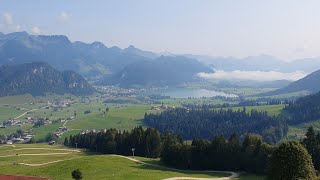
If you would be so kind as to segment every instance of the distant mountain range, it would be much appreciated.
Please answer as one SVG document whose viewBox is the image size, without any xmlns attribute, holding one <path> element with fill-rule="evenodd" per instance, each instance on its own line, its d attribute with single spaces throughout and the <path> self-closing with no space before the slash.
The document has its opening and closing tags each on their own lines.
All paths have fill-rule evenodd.
<svg viewBox="0 0 320 180">
<path fill-rule="evenodd" d="M 66 36 L 60 35 L 53 35 L 49 36 L 43 35 L 30 35 L 25 32 L 16 32 L 7 34 L 0 33 L 0 65 L 10 65 L 37 62 L 46 62 L 55 68 L 60 71 L 71 70 L 80 74 L 91 81 L 101 84 L 106 84 L 119 85 L 124 87 L 176 85 L 196 79 L 194 75 L 200 72 L 211 72 L 215 69 L 227 71 L 239 70 L 248 71 L 271 71 L 290 72 L 299 70 L 307 72 L 311 72 L 318 69 L 320 63 L 320 58 L 306 59 L 290 62 L 285 62 L 269 55 L 253 56 L 241 59 L 230 57 L 214 57 L 184 54 L 185 55 L 177 55 L 170 53 L 156 53 L 139 49 L 133 46 L 123 49 L 116 47 L 107 47 L 101 42 L 86 43 L 78 41 L 72 43 Z M 267 85 L 269 87 L 281 87 L 288 82 L 278 81 Z M 265 84 L 256 85 L 249 81 L 246 83 L 239 83 L 243 86 L 262 87 Z"/>
<path fill-rule="evenodd" d="M 294 60 L 289 62 L 267 55 L 251 56 L 245 58 L 223 57 L 215 57 L 196 55 L 185 54 L 184 56 L 197 59 L 201 62 L 210 66 L 213 68 L 220 70 L 229 71 L 239 70 L 244 71 L 272 71 L 287 72 L 302 71 L 310 73 L 319 69 L 320 65 L 320 57 L 301 59 Z"/>
<path fill-rule="evenodd" d="M 0 96 L 5 96 L 23 94 L 29 93 L 33 95 L 43 95 L 50 92 L 50 93 L 63 94 L 68 93 L 76 95 L 90 95 L 95 91 L 93 87 L 82 77 L 78 74 L 72 71 L 65 71 L 61 72 L 51 67 L 48 63 L 38 62 L 30 63 L 15 65 L 4 65 L 0 67 Z"/>
<path fill-rule="evenodd" d="M 125 66 L 135 62 L 147 60 L 145 56 L 140 56 L 130 52 L 130 51 L 134 51 L 132 47 L 125 50 L 115 47 L 108 48 L 100 42 L 94 42 L 90 44 L 77 41 L 72 43 L 66 36 L 58 35 L 49 36 L 39 35 L 40 36 L 30 35 L 25 32 L 17 32 L 4 35 L 0 35 L 0 64 L 17 64 L 43 61 L 48 63 L 59 70 L 72 70 L 88 77 L 98 77 L 118 71 L 124 68 Z"/>
<path fill-rule="evenodd" d="M 180 84 L 184 82 L 190 81 L 197 77 L 194 75 L 200 72 L 205 72 L 209 73 L 214 71 L 213 70 L 194 59 L 187 58 L 182 56 L 172 57 L 165 56 L 161 56 L 151 61 L 142 61 L 134 63 L 126 67 L 122 70 L 110 77 L 103 80 L 99 83 L 104 84 L 120 85 L 122 87 L 146 87 L 157 86 L 176 85 Z"/>
<path fill-rule="evenodd" d="M 320 91 L 320 70 L 318 70 L 301 79 L 293 82 L 291 83 L 287 86 L 274 91 L 268 92 L 260 95 L 268 96 L 273 95 L 283 94 L 301 91 L 307 91 L 310 93 L 315 93 L 319 91 Z"/>
<path fill-rule="evenodd" d="M 19 64 L 42 61 L 46 62 L 61 71 L 66 70 L 72 70 L 92 80 L 98 80 L 102 84 L 118 84 L 122 86 L 127 87 L 138 85 L 140 86 L 159 85 L 171 85 L 192 80 L 194 74 L 201 72 L 212 72 L 208 66 L 204 65 L 197 60 L 184 57 L 173 56 L 169 57 L 161 56 L 155 53 L 138 49 L 133 46 L 123 49 L 116 47 L 106 47 L 102 42 L 94 42 L 90 44 L 78 41 L 72 43 L 66 36 L 56 35 L 50 36 L 38 35 L 30 35 L 25 32 L 17 32 L 4 35 L 0 34 L 0 65 L 9 64 Z"/>
<path fill-rule="evenodd" d="M 134 47 L 135 46 L 131 45 L 129 47 L 124 49 L 123 52 L 130 54 L 134 54 L 144 57 L 151 59 L 154 59 L 160 56 L 160 55 L 157 54 L 149 51 L 144 51 Z"/>
</svg>

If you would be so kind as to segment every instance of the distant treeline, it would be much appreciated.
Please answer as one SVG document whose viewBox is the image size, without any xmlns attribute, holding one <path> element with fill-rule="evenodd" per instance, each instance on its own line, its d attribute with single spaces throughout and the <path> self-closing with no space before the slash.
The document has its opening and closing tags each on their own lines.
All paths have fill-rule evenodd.
<svg viewBox="0 0 320 180">
<path fill-rule="evenodd" d="M 149 98 L 151 99 L 160 100 L 165 99 L 169 99 L 172 97 L 168 96 L 159 94 L 153 94 L 149 95 Z"/>
<path fill-rule="evenodd" d="M 286 99 L 276 99 L 264 98 L 260 98 L 256 100 L 240 100 L 240 102 L 238 103 L 234 103 L 212 104 L 200 104 L 186 103 L 182 103 L 182 106 L 188 108 L 192 108 L 199 109 L 204 107 L 207 108 L 229 108 L 234 107 L 253 106 L 258 106 L 271 105 L 288 104 L 293 102 L 293 101 Z"/>
<path fill-rule="evenodd" d="M 242 138 L 249 133 L 260 134 L 263 138 L 265 142 L 272 143 L 276 143 L 287 134 L 288 128 L 286 121 L 282 116 L 268 116 L 266 111 L 261 112 L 254 110 L 247 114 L 245 107 L 241 110 L 236 111 L 229 109 L 228 110 L 222 109 L 210 109 L 206 107 L 203 107 L 199 109 L 195 109 L 177 108 L 164 111 L 159 114 L 145 114 L 144 119 L 145 124 L 158 130 L 162 133 L 167 132 L 180 135 L 186 139 L 192 139 L 196 138 L 207 139 L 220 135 L 224 135 L 226 137 L 230 137 L 233 133 L 237 133 Z"/>
<path fill-rule="evenodd" d="M 104 102 L 104 103 L 109 104 L 109 103 L 112 104 L 139 104 L 143 103 L 156 104 L 161 104 L 161 102 L 157 100 L 152 99 L 148 99 L 144 97 L 136 97 L 136 99 L 106 99 Z"/>
</svg>

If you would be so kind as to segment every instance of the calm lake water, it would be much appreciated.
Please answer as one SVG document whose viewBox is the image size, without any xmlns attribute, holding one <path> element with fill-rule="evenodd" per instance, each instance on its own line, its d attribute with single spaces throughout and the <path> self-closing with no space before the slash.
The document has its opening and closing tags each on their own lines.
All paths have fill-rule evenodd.
<svg viewBox="0 0 320 180">
<path fill-rule="evenodd" d="M 170 98 L 186 98 L 190 97 L 193 98 L 210 97 L 221 96 L 226 97 L 230 97 L 230 98 L 234 97 L 238 97 L 238 95 L 221 92 L 212 90 L 200 89 L 191 89 L 181 88 L 178 88 L 174 89 L 169 89 L 162 94 L 172 97 Z"/>
</svg>

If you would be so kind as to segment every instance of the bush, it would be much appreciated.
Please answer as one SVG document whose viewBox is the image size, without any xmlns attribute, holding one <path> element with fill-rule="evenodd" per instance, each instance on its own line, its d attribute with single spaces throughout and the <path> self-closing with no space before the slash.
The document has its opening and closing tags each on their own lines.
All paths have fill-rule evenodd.
<svg viewBox="0 0 320 180">
<path fill-rule="evenodd" d="M 84 114 L 88 114 L 92 112 L 90 110 L 86 110 L 84 113 Z"/>
<path fill-rule="evenodd" d="M 82 173 L 79 169 L 77 169 L 73 171 L 72 172 L 71 174 L 73 179 L 77 180 L 81 180 L 83 178 Z"/>
</svg>

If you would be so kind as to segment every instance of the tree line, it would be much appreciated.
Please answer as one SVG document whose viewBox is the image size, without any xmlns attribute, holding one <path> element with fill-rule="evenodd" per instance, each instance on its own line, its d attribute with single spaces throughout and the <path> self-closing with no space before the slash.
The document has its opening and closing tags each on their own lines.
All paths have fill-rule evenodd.
<svg viewBox="0 0 320 180">
<path fill-rule="evenodd" d="M 156 158 L 160 157 L 161 161 L 167 166 L 181 169 L 204 170 L 224 170 L 243 171 L 262 174 L 268 174 L 268 179 L 308 179 L 312 180 L 316 178 L 314 166 L 319 171 L 319 164 L 317 164 L 320 153 L 320 133 L 316 135 L 312 128 L 309 129 L 305 139 L 300 143 L 291 141 L 282 143 L 278 146 L 265 143 L 259 135 L 250 134 L 246 134 L 242 142 L 236 134 L 233 134 L 226 140 L 223 135 L 216 136 L 212 140 L 202 139 L 194 139 L 191 143 L 187 143 L 182 137 L 168 133 L 161 134 L 156 130 L 152 128 L 143 129 L 142 127 L 137 127 L 132 130 L 120 132 L 115 129 L 103 130 L 99 132 L 91 132 L 78 134 L 65 139 L 64 144 L 68 146 L 80 148 L 85 148 L 91 151 L 107 154 L 131 155 L 134 148 L 135 155 L 152 158 Z"/>
<path fill-rule="evenodd" d="M 183 169 L 191 169 L 204 170 L 208 169 L 223 170 L 243 170 L 258 173 L 265 173 L 268 157 L 272 151 L 273 147 L 263 142 L 261 136 L 250 134 L 246 135 L 242 143 L 237 135 L 233 134 L 228 140 L 221 135 L 216 137 L 211 140 L 197 139 L 193 140 L 191 144 L 186 143 L 182 137 L 168 133 L 160 134 L 155 128 L 148 128 L 145 130 L 141 127 L 137 127 L 130 131 L 125 131 L 121 132 L 114 129 L 103 130 L 99 132 L 91 132 L 79 134 L 65 138 L 64 145 L 74 147 L 87 149 L 91 151 L 106 154 L 118 154 L 127 156 L 132 155 L 133 148 L 135 155 L 152 158 L 156 158 L 161 157 L 161 161 L 170 166 Z"/>
<path fill-rule="evenodd" d="M 79 134 L 65 138 L 64 145 L 74 147 L 87 149 L 91 151 L 96 152 L 107 154 L 119 154 L 129 156 L 127 155 L 132 155 L 132 149 L 134 149 L 135 155 L 140 156 L 146 157 L 155 158 L 159 157 L 161 152 L 161 139 L 160 135 L 158 131 L 152 128 L 148 128 L 145 130 L 141 127 L 137 127 L 129 131 L 120 131 L 113 129 L 103 130 L 99 132 L 91 132 Z"/>
<path fill-rule="evenodd" d="M 268 159 L 272 152 L 274 147 L 263 142 L 260 136 L 251 134 L 246 135 L 242 143 L 240 141 L 237 135 L 233 134 L 229 139 L 226 139 L 221 135 L 214 137 L 211 141 L 202 139 L 193 140 L 191 144 L 182 143 L 172 138 L 164 139 L 164 145 L 162 151 L 161 161 L 170 166 L 183 169 L 206 170 L 229 170 L 244 171 L 256 173 L 267 173 Z"/>
<path fill-rule="evenodd" d="M 145 114 L 144 119 L 145 124 L 151 127 L 158 129 L 161 133 L 168 132 L 181 135 L 184 139 L 193 139 L 198 138 L 205 139 L 209 139 L 215 136 L 222 135 L 229 137 L 234 133 L 236 133 L 243 139 L 245 135 L 249 133 L 260 134 L 263 138 L 265 142 L 272 143 L 276 143 L 287 134 L 288 127 L 283 116 L 268 116 L 267 112 L 264 111 L 260 112 L 256 110 L 251 110 L 251 112 L 247 114 L 245 107 L 241 110 L 236 111 L 229 109 L 210 109 L 206 107 L 198 109 L 177 108 L 164 111 L 159 114 Z"/>
<path fill-rule="evenodd" d="M 193 108 L 197 109 L 204 108 L 229 108 L 234 107 L 253 106 L 257 106 L 274 105 L 287 104 L 292 103 L 294 99 L 282 98 L 277 99 L 267 98 L 259 98 L 255 100 L 246 100 L 242 98 L 237 98 L 241 102 L 237 103 L 231 103 L 213 104 L 201 104 L 187 103 L 185 102 L 180 104 L 184 107 L 187 108 Z M 234 97 L 232 100 L 234 101 Z"/>
</svg>

